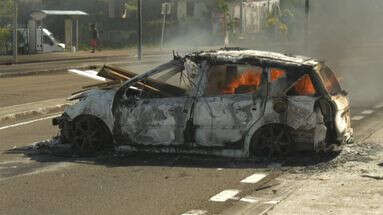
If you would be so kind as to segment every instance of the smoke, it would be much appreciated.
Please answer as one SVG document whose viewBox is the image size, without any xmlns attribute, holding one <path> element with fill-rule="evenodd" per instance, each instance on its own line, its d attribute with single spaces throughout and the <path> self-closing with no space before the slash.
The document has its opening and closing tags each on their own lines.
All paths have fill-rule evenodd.
<svg viewBox="0 0 383 215">
<path fill-rule="evenodd" d="M 342 86 L 349 92 L 354 107 L 371 106 L 383 100 L 383 94 L 379 93 L 383 90 L 383 61 L 382 57 L 383 43 L 383 0 L 310 0 L 310 8 L 309 31 L 307 43 L 307 47 L 305 47 L 305 40 L 304 23 L 305 19 L 304 10 L 304 0 L 300 0 L 297 5 L 294 11 L 295 15 L 289 23 L 289 33 L 286 38 L 276 35 L 266 35 L 258 34 L 247 40 L 243 40 L 236 44 L 231 45 L 273 51 L 281 51 L 296 54 L 301 54 L 317 58 L 325 61 L 334 71 L 341 81 Z M 168 40 L 168 46 L 173 48 L 182 47 L 189 47 L 223 45 L 224 38 L 211 35 L 205 28 L 191 27 L 189 24 L 187 33 L 177 35 Z"/>
<path fill-rule="evenodd" d="M 168 37 L 165 46 L 169 48 L 173 48 L 177 49 L 202 47 L 210 46 L 208 47 L 215 46 L 223 46 L 224 44 L 224 40 L 223 35 L 213 35 L 210 31 L 205 28 L 201 28 L 197 26 L 191 26 L 189 25 L 187 30 L 178 33 L 173 35 L 168 35 Z"/>
<path fill-rule="evenodd" d="M 383 15 L 382 11 L 383 7 L 383 1 L 379 0 L 321 0 L 319 1 L 311 1 L 311 6 L 309 44 L 307 54 L 324 60 L 331 66 L 341 80 L 343 87 L 350 91 L 350 96 L 355 106 L 371 106 L 383 99 L 380 93 L 383 89 L 382 81 L 383 75 L 381 71 L 383 67 L 382 51 L 383 45 Z"/>
</svg>

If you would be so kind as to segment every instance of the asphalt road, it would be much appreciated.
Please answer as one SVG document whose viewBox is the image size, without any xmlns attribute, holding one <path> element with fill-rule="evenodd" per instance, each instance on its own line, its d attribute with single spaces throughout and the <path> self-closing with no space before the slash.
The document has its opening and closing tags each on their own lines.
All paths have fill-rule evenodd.
<svg viewBox="0 0 383 215">
<path fill-rule="evenodd" d="M 79 214 L 111 214 L 182 214 L 194 210 L 191 214 L 218 214 L 226 211 L 247 208 L 254 203 L 251 198 L 260 185 L 240 182 L 245 178 L 255 174 L 264 174 L 272 179 L 266 181 L 262 186 L 269 186 L 273 188 L 257 192 L 257 203 L 259 207 L 254 209 L 254 214 L 260 213 L 276 202 L 291 189 L 294 183 L 286 184 L 283 174 L 274 170 L 272 166 L 261 166 L 246 162 L 194 156 L 158 155 L 133 155 L 122 158 L 105 157 L 82 159 L 70 157 L 56 157 L 48 155 L 35 154 L 24 146 L 47 139 L 57 134 L 57 129 L 52 126 L 48 115 L 46 119 L 32 118 L 14 122 L 15 127 L 7 128 L 8 123 L 0 123 L 0 214 Z M 0 79 L 1 96 L 0 107 L 64 97 L 86 85 L 96 82 L 62 72 L 57 74 L 16 77 Z M 370 122 L 383 106 L 379 106 L 383 96 L 377 93 L 372 96 L 359 96 L 359 91 L 363 86 L 349 90 L 353 99 L 352 107 L 354 116 L 360 116 L 353 121 L 358 136 L 368 136 L 373 126 Z M 371 60 L 354 67 L 355 63 L 353 58 L 347 63 L 336 65 L 337 69 L 347 70 L 351 74 L 359 74 L 351 68 L 358 68 L 369 65 Z M 157 63 L 124 65 L 133 71 L 143 71 L 153 66 Z M 346 88 L 352 87 L 356 78 L 345 76 Z M 224 202 L 211 201 L 211 197 L 221 193 L 221 199 L 226 196 L 228 200 Z M 376 74 L 376 70 L 368 66 L 370 74 Z M 371 86 L 365 86 L 367 92 L 373 91 Z M 273 179 L 274 174 L 279 175 L 279 179 Z M 377 77 L 370 82 L 378 83 Z M 38 121 L 30 122 L 35 119 L 42 119 Z M 374 59 L 375 65 L 379 59 Z"/>
<path fill-rule="evenodd" d="M 0 86 L 1 90 L 0 97 L 0 107 L 11 106 L 15 105 L 41 101 L 50 99 L 63 98 L 69 97 L 74 92 L 81 90 L 83 86 L 95 84 L 99 82 L 86 78 L 68 73 L 67 70 L 61 70 L 56 71 L 39 75 L 31 75 L 10 77 L 0 78 Z M 97 62 L 96 64 L 92 64 L 92 62 L 87 62 L 86 65 L 98 65 L 109 64 L 121 66 L 137 73 L 140 73 L 148 70 L 166 61 L 169 57 L 157 57 L 155 58 L 147 58 L 142 62 L 117 61 L 105 62 Z M 22 68 L 18 68 L 17 72 L 22 72 L 29 67 L 33 69 L 40 70 L 52 67 L 50 66 L 46 67 L 44 64 L 36 63 L 36 68 L 28 64 L 28 65 L 22 64 Z M 56 62 L 50 62 L 53 67 L 60 68 L 62 62 L 54 64 Z M 68 62 L 66 63 L 72 65 L 67 68 L 76 68 L 76 63 L 74 66 Z M 0 73 L 5 74 L 9 72 Z"/>
<path fill-rule="evenodd" d="M 10 122 L 0 122 L 0 206 L 0 214 L 72 214 L 81 211 L 82 214 L 131 214 L 181 214 L 195 210 L 192 214 L 199 214 L 198 210 L 219 213 L 232 206 L 253 192 L 259 185 L 241 183 L 242 180 L 258 172 L 269 176 L 275 174 L 268 168 L 258 167 L 254 169 L 254 164 L 221 159 L 192 156 L 160 155 L 134 155 L 122 158 L 96 158 L 82 159 L 36 154 L 22 147 L 51 138 L 57 134 L 58 130 L 51 125 L 51 115 L 30 117 Z M 97 83 L 97 82 L 61 71 L 53 74 L 0 78 L 1 94 L 0 107 L 29 103 L 68 96 L 72 92 L 80 90 L 82 86 Z M 122 65 L 130 70 L 140 73 L 157 65 L 159 63 L 131 63 Z M 226 190 L 238 190 L 239 194 L 234 194 L 231 200 L 224 202 L 209 201 L 210 198 Z M 269 196 L 265 195 L 264 202 L 277 196 Z M 269 206 L 264 204 L 257 210 L 263 210 Z M 272 178 L 266 183 L 274 183 Z M 15 127 L 8 127 L 11 123 Z"/>
<path fill-rule="evenodd" d="M 254 169 L 238 167 L 234 164 L 229 167 L 224 163 L 206 167 L 204 163 L 178 163 L 176 157 L 165 156 L 161 158 L 150 156 L 145 156 L 115 160 L 58 158 L 48 156 L 34 155 L 25 156 L 23 151 L 8 152 L 15 147 L 21 147 L 43 139 L 47 139 L 56 134 L 56 129 L 52 128 L 49 120 L 0 131 L 1 140 L 0 151 L 0 196 L 1 214 L 78 214 L 81 210 L 81 214 L 181 214 L 189 210 L 202 208 L 211 211 L 221 212 L 225 204 L 208 205 L 207 199 L 225 189 L 231 189 L 248 190 L 250 185 L 241 185 L 240 180 L 256 172 Z M 222 166 L 225 169 L 219 170 Z"/>
<path fill-rule="evenodd" d="M 6 128 L 10 123 L 0 123 L 0 203 L 1 207 L 0 214 L 72 214 L 81 211 L 82 214 L 131 214 L 181 214 L 194 209 L 201 209 L 219 213 L 232 204 L 228 203 L 209 204 L 209 198 L 224 190 L 233 189 L 251 191 L 252 185 L 239 182 L 245 178 L 259 171 L 270 171 L 259 169 L 255 170 L 251 164 L 237 163 L 225 160 L 218 160 L 211 158 L 192 157 L 140 155 L 122 159 L 87 159 L 65 158 L 30 154 L 30 150 L 22 148 L 45 139 L 49 139 L 57 134 L 58 130 L 52 126 L 49 116 L 34 117 L 12 122 L 12 124 L 25 123 L 11 128 Z M 0 107 L 22 104 L 64 97 L 86 85 L 93 84 L 97 82 L 61 71 L 57 73 L 51 74 L 4 78 L 0 79 L 1 92 Z M 159 63 L 147 64 L 123 64 L 129 69 L 139 73 L 153 67 Z M 28 122 L 42 118 L 43 120 L 30 123 Z"/>
</svg>

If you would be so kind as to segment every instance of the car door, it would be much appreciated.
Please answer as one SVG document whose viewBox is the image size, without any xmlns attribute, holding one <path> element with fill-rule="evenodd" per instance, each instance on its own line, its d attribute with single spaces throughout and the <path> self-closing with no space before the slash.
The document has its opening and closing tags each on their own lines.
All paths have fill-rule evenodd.
<svg viewBox="0 0 383 215">
<path fill-rule="evenodd" d="M 121 118 L 123 132 L 130 137 L 130 140 L 136 144 L 149 145 L 178 145 L 183 143 L 183 131 L 186 123 L 184 110 L 186 107 L 187 97 L 179 97 L 177 98 L 150 98 L 138 99 L 135 105 L 123 105 L 123 118 Z"/>
<path fill-rule="evenodd" d="M 283 69 L 270 67 L 272 68 L 268 68 L 270 88 L 270 92 L 265 114 L 266 124 L 271 123 L 278 123 L 285 124 L 294 129 L 299 129 L 303 128 L 308 129 L 312 129 L 312 127 L 315 123 L 314 104 L 318 98 L 318 92 L 315 87 L 309 74 L 307 71 L 297 68 Z"/>
<path fill-rule="evenodd" d="M 264 103 L 267 91 L 267 84 L 262 80 L 268 80 L 263 68 L 254 66 L 244 65 L 213 65 L 206 71 L 206 82 L 203 95 L 199 97 L 195 104 L 194 114 L 195 136 L 196 143 L 201 146 L 210 147 L 241 148 L 243 143 L 244 137 L 250 126 L 262 116 L 264 107 Z"/>
<path fill-rule="evenodd" d="M 191 100 L 187 93 L 189 91 L 185 89 L 185 93 L 174 96 L 169 95 L 167 96 L 155 96 L 144 91 L 127 88 L 124 91 L 119 93 L 123 95 L 117 95 L 115 100 L 119 100 L 118 102 L 114 101 L 114 108 L 115 123 L 114 134 L 115 138 L 119 143 L 124 144 L 151 146 L 158 146 L 181 145 L 184 143 L 183 133 L 186 125 L 186 115 L 190 112 Z M 167 74 L 160 73 L 156 76 L 166 76 Z M 172 77 L 177 81 L 179 77 Z M 146 82 L 141 80 L 137 80 L 137 82 Z M 147 77 L 151 79 L 156 77 Z"/>
</svg>

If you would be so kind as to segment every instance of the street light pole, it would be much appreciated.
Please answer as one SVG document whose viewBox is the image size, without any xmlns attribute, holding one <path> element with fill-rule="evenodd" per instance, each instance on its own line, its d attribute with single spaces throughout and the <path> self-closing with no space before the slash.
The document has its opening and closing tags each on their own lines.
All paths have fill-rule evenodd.
<svg viewBox="0 0 383 215">
<path fill-rule="evenodd" d="M 244 0 L 241 0 L 240 3 L 241 4 L 240 7 L 240 33 L 243 33 L 244 32 L 243 27 L 243 14 L 244 16 L 243 11 L 244 7 L 243 9 Z"/>
<path fill-rule="evenodd" d="M 18 13 L 18 9 L 17 0 L 14 0 L 14 9 L 13 26 L 13 59 L 14 63 L 17 63 L 17 58 L 18 52 L 17 54 L 18 48 L 18 40 L 17 33 Z"/>
<path fill-rule="evenodd" d="M 304 46 L 305 46 L 304 48 L 306 52 L 307 52 L 309 47 L 308 46 L 309 29 L 310 10 L 310 0 L 305 0 L 305 15 L 304 32 L 304 44 L 305 42 Z M 307 54 L 309 53 L 305 53 Z"/>
<path fill-rule="evenodd" d="M 142 59 L 142 0 L 138 0 L 138 9 L 137 7 L 138 13 L 138 60 L 141 61 Z"/>
</svg>

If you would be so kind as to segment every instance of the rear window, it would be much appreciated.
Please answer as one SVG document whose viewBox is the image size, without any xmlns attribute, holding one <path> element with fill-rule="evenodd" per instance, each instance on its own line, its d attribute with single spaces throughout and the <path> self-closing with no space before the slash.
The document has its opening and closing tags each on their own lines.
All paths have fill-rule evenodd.
<svg viewBox="0 0 383 215">
<path fill-rule="evenodd" d="M 325 66 L 320 70 L 320 74 L 324 82 L 324 86 L 326 90 L 327 90 L 329 94 L 334 95 L 340 94 L 342 91 L 342 89 L 335 75 L 331 70 L 329 67 Z"/>
<path fill-rule="evenodd" d="M 292 96 L 315 96 L 316 94 L 316 90 L 310 77 L 307 73 L 306 75 L 302 76 L 287 93 L 287 95 Z"/>
</svg>

